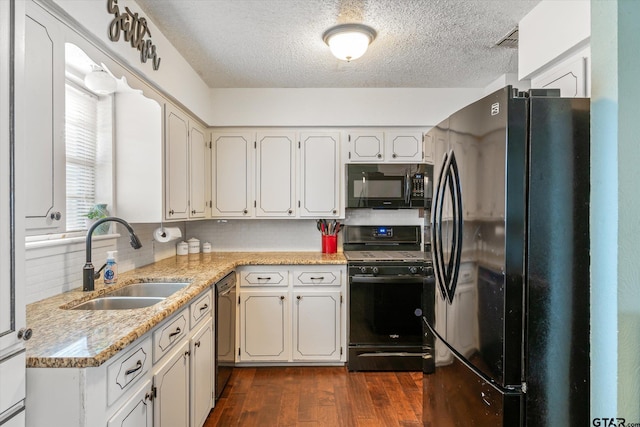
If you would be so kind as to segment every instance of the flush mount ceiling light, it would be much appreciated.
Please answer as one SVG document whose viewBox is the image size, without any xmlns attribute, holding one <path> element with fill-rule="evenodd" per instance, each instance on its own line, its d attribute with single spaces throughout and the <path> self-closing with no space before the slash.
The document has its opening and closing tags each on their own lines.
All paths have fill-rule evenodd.
<svg viewBox="0 0 640 427">
<path fill-rule="evenodd" d="M 92 71 L 86 74 L 84 81 L 85 86 L 92 91 L 100 95 L 106 95 L 115 92 L 117 85 L 116 80 L 108 73 L 100 67 L 92 65 Z"/>
<path fill-rule="evenodd" d="M 376 37 L 376 31 L 366 25 L 358 24 L 341 24 L 328 29 L 323 35 L 323 41 L 329 46 L 332 53 L 335 57 L 342 60 L 349 61 L 359 58 L 365 53 L 369 45 Z"/>
</svg>

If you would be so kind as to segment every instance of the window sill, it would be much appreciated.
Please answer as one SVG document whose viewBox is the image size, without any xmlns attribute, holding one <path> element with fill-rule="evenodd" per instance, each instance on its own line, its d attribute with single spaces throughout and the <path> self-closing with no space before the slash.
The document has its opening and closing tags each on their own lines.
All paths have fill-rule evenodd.
<svg viewBox="0 0 640 427">
<path fill-rule="evenodd" d="M 72 233 L 64 234 L 41 236 L 32 236 L 25 239 L 26 258 L 27 260 L 62 254 L 62 253 L 83 252 L 86 250 L 86 233 Z M 104 234 L 92 236 L 92 245 L 93 249 L 114 245 L 115 241 L 121 235 L 118 233 Z"/>
<path fill-rule="evenodd" d="M 26 237 L 25 242 L 25 246 L 26 250 L 44 248 L 81 243 L 86 243 L 86 233 L 80 233 L 73 233 L 39 236 L 34 236 Z M 121 236 L 119 233 L 110 233 L 112 234 L 98 235 L 94 235 L 92 238 L 92 242 L 116 239 Z"/>
</svg>

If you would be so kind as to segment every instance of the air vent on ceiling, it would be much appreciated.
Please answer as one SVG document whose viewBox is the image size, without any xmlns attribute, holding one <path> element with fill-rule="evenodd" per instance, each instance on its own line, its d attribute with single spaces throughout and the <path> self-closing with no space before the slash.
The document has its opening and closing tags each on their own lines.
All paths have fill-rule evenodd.
<svg viewBox="0 0 640 427">
<path fill-rule="evenodd" d="M 496 43 L 496 46 L 506 47 L 513 48 L 517 48 L 518 46 L 518 27 L 515 27 L 514 29 L 509 32 L 506 36 Z"/>
</svg>

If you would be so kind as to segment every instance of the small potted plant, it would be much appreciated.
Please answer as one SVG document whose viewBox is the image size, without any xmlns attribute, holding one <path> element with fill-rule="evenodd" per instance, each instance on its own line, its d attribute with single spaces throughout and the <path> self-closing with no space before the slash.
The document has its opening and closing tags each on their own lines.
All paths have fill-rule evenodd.
<svg viewBox="0 0 640 427">
<path fill-rule="evenodd" d="M 95 204 L 89 211 L 88 213 L 84 215 L 87 219 L 86 222 L 87 230 L 99 219 L 109 216 L 109 213 L 106 207 L 108 204 Z M 97 235 L 106 234 L 108 233 L 110 225 L 109 223 L 104 223 L 96 227 L 93 234 Z"/>
</svg>

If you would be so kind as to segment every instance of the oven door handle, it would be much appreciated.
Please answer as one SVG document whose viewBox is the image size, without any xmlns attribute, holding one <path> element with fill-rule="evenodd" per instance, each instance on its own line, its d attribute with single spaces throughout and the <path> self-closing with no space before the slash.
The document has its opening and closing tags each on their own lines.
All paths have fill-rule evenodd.
<svg viewBox="0 0 640 427">
<path fill-rule="evenodd" d="M 397 283 L 422 285 L 423 283 L 424 277 L 420 276 L 412 276 L 408 277 L 398 276 L 386 276 L 382 277 L 378 276 L 373 277 L 371 276 L 351 276 L 350 279 L 351 283 L 361 283 L 382 284 L 387 283 L 392 284 Z"/>
</svg>

